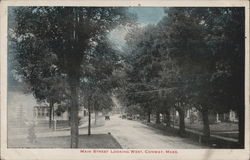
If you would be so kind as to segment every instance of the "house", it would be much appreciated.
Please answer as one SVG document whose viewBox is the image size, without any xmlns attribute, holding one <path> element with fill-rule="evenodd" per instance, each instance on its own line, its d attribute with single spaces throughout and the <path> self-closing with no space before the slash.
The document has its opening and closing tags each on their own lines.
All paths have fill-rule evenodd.
<svg viewBox="0 0 250 160">
<path fill-rule="evenodd" d="M 49 121 L 49 107 L 48 103 L 43 102 L 39 103 L 36 100 L 34 96 L 30 93 L 25 93 L 21 90 L 15 89 L 8 90 L 8 92 L 7 111 L 8 127 L 25 127 L 25 122 L 30 121 L 34 121 L 41 122 L 45 123 Z M 58 120 L 69 120 L 69 114 L 67 110 L 63 112 L 59 113 L 60 112 L 56 112 L 60 105 L 56 104 L 54 106 L 54 114 L 53 119 Z M 82 118 L 86 116 L 87 114 L 87 109 L 80 105 L 79 110 L 79 117 Z"/>
<path fill-rule="evenodd" d="M 22 127 L 25 123 L 23 122 L 34 120 L 34 112 L 33 114 L 34 106 L 46 105 L 42 103 L 40 104 L 38 104 L 36 100 L 32 94 L 26 94 L 19 90 L 8 90 L 8 92 L 7 97 L 8 95 L 7 102 L 7 112 L 8 126 Z"/>
<path fill-rule="evenodd" d="M 219 113 L 211 111 L 209 114 L 209 122 L 212 123 L 229 122 L 238 122 L 238 120 L 237 113 L 235 111 L 231 110 L 226 113 Z M 185 115 L 187 115 L 184 117 L 190 121 L 190 123 L 193 123 L 197 122 L 202 121 L 202 115 L 198 110 L 193 107 L 194 108 L 190 108 L 185 111 Z"/>
</svg>

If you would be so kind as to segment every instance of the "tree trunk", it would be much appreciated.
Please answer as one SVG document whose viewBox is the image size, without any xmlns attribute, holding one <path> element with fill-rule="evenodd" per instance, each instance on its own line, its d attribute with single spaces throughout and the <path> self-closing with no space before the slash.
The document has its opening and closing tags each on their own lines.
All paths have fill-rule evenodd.
<svg viewBox="0 0 250 160">
<path fill-rule="evenodd" d="M 52 118 L 54 121 L 55 117 L 54 104 L 52 101 Z"/>
<path fill-rule="evenodd" d="M 90 105 L 88 108 L 88 135 L 91 135 L 91 116 Z"/>
<path fill-rule="evenodd" d="M 178 107 L 177 106 L 177 110 L 179 114 L 179 133 L 180 135 L 184 135 L 185 133 L 185 117 L 184 110 L 182 108 Z"/>
<path fill-rule="evenodd" d="M 78 146 L 78 138 L 79 132 L 78 127 L 79 123 L 78 116 L 78 87 L 77 89 L 78 85 L 77 78 L 71 77 L 70 76 L 70 81 L 71 99 L 70 119 L 71 129 L 71 148 L 77 148 Z"/>
<path fill-rule="evenodd" d="M 79 116 L 78 118 L 79 110 L 79 95 L 78 91 L 80 84 L 80 79 L 81 65 L 83 57 L 82 55 L 82 51 L 78 45 L 75 44 L 79 43 L 78 41 L 78 31 L 76 28 L 76 23 L 80 22 L 76 20 L 79 18 L 78 17 L 75 12 L 75 8 L 73 6 L 72 10 L 73 16 L 78 18 L 73 18 L 72 35 L 73 45 L 72 43 L 71 49 L 67 50 L 67 52 L 71 52 L 72 53 L 67 53 L 65 57 L 67 59 L 66 68 L 67 74 L 68 72 L 68 77 L 70 88 L 71 93 L 70 98 L 71 108 L 70 112 L 71 112 L 70 118 L 71 124 L 71 148 L 77 148 L 78 146 L 78 142 L 79 130 L 78 125 L 79 127 Z"/>
<path fill-rule="evenodd" d="M 71 112 L 69 107 L 67 106 L 68 119 L 68 125 L 69 127 L 71 122 L 70 119 L 70 112 Z"/>
<path fill-rule="evenodd" d="M 95 119 L 94 123 L 96 126 L 97 123 L 97 119 L 98 113 L 99 112 L 95 111 Z"/>
<path fill-rule="evenodd" d="M 209 142 L 210 136 L 210 129 L 209 122 L 208 113 L 208 109 L 204 108 L 202 108 L 201 113 L 202 111 L 203 126 L 204 141 L 205 142 Z"/>
<path fill-rule="evenodd" d="M 171 123 L 170 111 L 168 109 L 165 113 L 166 119 L 166 127 L 170 127 Z"/>
<path fill-rule="evenodd" d="M 156 112 L 156 124 L 160 124 L 160 113 L 158 112 Z"/>
<path fill-rule="evenodd" d="M 175 123 L 176 115 L 176 108 L 173 108 L 173 129 L 175 127 Z"/>
<path fill-rule="evenodd" d="M 49 128 L 51 128 L 52 124 L 52 102 L 50 100 L 49 105 Z"/>
<path fill-rule="evenodd" d="M 238 112 L 238 121 L 239 119 L 238 125 L 238 129 L 239 133 L 238 138 L 239 146 L 240 148 L 244 148 L 245 144 L 244 145 L 245 135 L 245 128 L 244 130 L 245 126 L 245 116 L 244 112 L 245 113 L 243 108 L 241 107 L 239 107 L 237 114 Z"/>
<path fill-rule="evenodd" d="M 151 121 L 150 114 L 152 113 L 148 111 L 147 116 L 148 114 L 147 122 L 150 123 Z"/>
</svg>

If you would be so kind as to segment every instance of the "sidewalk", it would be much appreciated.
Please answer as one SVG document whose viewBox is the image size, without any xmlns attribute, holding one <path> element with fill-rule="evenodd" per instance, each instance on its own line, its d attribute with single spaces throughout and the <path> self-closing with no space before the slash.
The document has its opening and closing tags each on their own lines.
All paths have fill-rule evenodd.
<svg viewBox="0 0 250 160">
<path fill-rule="evenodd" d="M 40 132 L 40 133 L 35 130 L 35 133 L 37 138 L 42 137 L 52 137 L 65 136 L 69 136 L 70 134 L 70 127 L 66 127 L 68 128 L 62 128 L 54 130 L 49 130 L 46 132 Z M 102 117 L 100 117 L 97 119 L 97 123 L 95 126 L 94 122 L 95 124 L 94 118 L 91 119 L 91 128 L 97 127 L 101 126 L 105 124 L 105 122 L 104 117 L 102 120 Z M 28 134 L 23 134 L 21 135 L 16 135 L 8 136 L 9 141 L 10 140 L 17 139 L 26 139 L 28 136 Z M 77 128 L 82 129 L 86 129 L 86 131 L 84 130 L 79 130 L 79 135 L 82 134 L 86 134 L 85 132 L 87 131 L 88 123 L 87 121 L 86 123 L 84 123 Z"/>
<path fill-rule="evenodd" d="M 15 141 L 11 141 L 8 143 L 8 147 L 11 148 L 70 148 L 70 135 L 66 135 L 68 136 L 47 137 L 40 137 L 36 138 L 36 141 L 32 143 L 26 139 L 15 139 Z M 94 134 L 89 136 L 85 134 L 86 135 L 79 135 L 78 138 L 78 148 L 97 148 L 97 149 L 101 148 L 114 149 L 118 149 L 122 148 L 121 146 L 112 135 L 108 134 Z"/>
</svg>

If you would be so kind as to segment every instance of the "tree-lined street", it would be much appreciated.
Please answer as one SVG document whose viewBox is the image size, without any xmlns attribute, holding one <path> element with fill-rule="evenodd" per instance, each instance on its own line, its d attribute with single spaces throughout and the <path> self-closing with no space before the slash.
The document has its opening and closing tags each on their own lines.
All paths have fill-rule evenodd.
<svg viewBox="0 0 250 160">
<path fill-rule="evenodd" d="M 93 133 L 105 133 L 110 132 L 116 139 L 124 149 L 174 149 L 172 148 L 179 149 L 185 149 L 183 148 L 195 149 L 208 148 L 190 140 L 190 139 L 181 138 L 176 136 L 170 136 L 166 135 L 161 131 L 153 128 L 141 123 L 141 122 L 124 119 L 119 118 L 119 115 L 113 115 L 115 116 L 111 116 L 111 120 L 105 122 L 105 126 L 98 128 L 93 129 Z"/>
<path fill-rule="evenodd" d="M 63 145 L 72 148 L 79 148 L 79 134 L 85 134 L 89 136 L 93 134 L 104 134 L 111 133 L 123 148 L 202 148 L 202 146 L 183 137 L 196 137 L 197 141 L 208 146 L 215 146 L 231 148 L 244 148 L 245 131 L 245 42 L 244 9 L 231 7 L 162 7 L 154 8 L 161 16 L 153 21 L 141 13 L 139 8 L 121 7 L 67 7 L 32 6 L 28 7 L 14 7 L 10 9 L 8 64 L 8 84 L 9 96 L 27 94 L 37 102 L 29 108 L 20 104 L 18 111 L 8 111 L 17 113 L 7 118 L 11 121 L 19 115 L 20 121 L 20 126 L 27 125 L 28 140 L 35 146 L 36 139 L 41 135 L 53 137 L 62 135 L 69 136 L 70 142 Z M 47 124 L 49 129 L 43 133 L 36 133 L 36 127 L 40 127 L 42 123 Z M 53 131 L 52 122 L 57 122 L 67 131 Z M 31 122 L 24 118 L 24 110 L 31 113 Z M 99 120 L 104 124 L 100 126 L 96 126 L 99 114 L 106 117 Z M 217 139 L 211 136 L 215 133 L 225 137 Z M 172 136 L 167 132 L 171 130 L 178 131 Z M 164 127 L 161 131 L 153 127 Z M 190 133 L 188 129 L 195 129 L 194 133 Z M 123 120 L 114 114 L 121 114 Z M 234 139 L 232 144 L 228 138 Z M 145 8 L 145 13 L 151 8 Z M 218 126 L 224 126 L 222 131 Z M 16 108 L 15 103 L 10 103 Z M 230 126 L 235 126 L 231 131 Z M 140 20 L 144 20 L 143 24 Z"/>
<path fill-rule="evenodd" d="M 197 142 L 194 142 L 189 139 L 185 138 L 181 138 L 177 136 L 171 135 L 167 135 L 163 132 L 157 129 L 148 126 L 138 121 L 134 121 L 125 119 L 121 119 L 118 114 L 114 114 L 116 115 L 111 116 L 109 121 L 105 121 L 104 125 L 92 128 L 92 134 L 95 135 L 106 134 L 110 133 L 116 140 L 120 144 L 123 149 L 174 149 L 172 148 L 179 149 L 183 149 L 185 148 L 194 149 L 209 148 L 201 145 Z M 50 140 L 56 141 L 57 137 L 68 136 L 70 134 L 69 130 L 60 130 L 56 131 L 49 131 L 42 133 L 36 133 L 38 139 L 44 137 L 42 138 L 50 137 Z M 24 143 L 23 145 L 27 144 L 26 140 L 27 134 L 23 134 L 25 135 L 20 135 L 12 140 L 15 142 L 10 145 L 15 145 L 14 143 Z M 79 128 L 79 135 L 86 135 L 87 131 L 87 127 Z M 59 148 L 62 146 L 55 146 L 55 148 Z M 99 143 L 97 139 L 95 143 Z M 29 146 L 33 144 L 28 144 Z M 26 146 L 24 147 L 30 147 Z"/>
</svg>

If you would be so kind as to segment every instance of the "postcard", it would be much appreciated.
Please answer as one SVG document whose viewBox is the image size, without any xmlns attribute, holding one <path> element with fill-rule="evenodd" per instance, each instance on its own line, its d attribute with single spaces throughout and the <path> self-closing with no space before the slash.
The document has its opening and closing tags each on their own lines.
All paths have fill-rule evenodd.
<svg viewBox="0 0 250 160">
<path fill-rule="evenodd" d="M 140 0 L 76 1 L 63 0 L 59 1 L 11 0 L 2 0 L 0 4 L 0 13 L 1 27 L 0 31 L 1 77 L 1 158 L 6 160 L 13 159 L 21 160 L 38 159 L 44 160 L 51 159 L 133 159 L 137 160 L 148 159 L 193 159 L 215 159 L 220 160 L 249 159 L 249 1 L 242 0 L 222 1 L 144 1 Z"/>
</svg>

